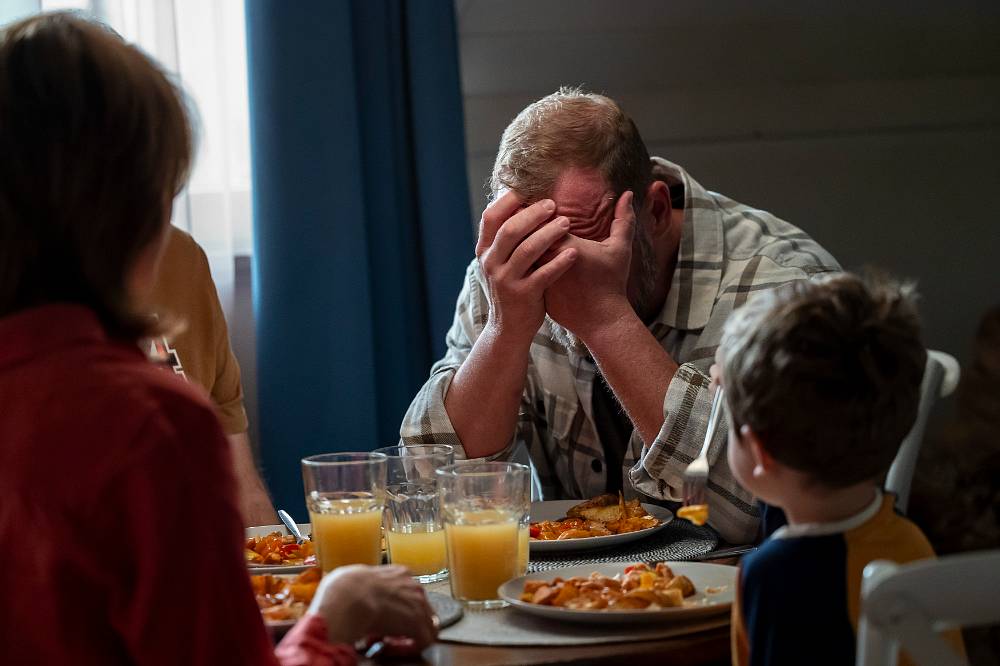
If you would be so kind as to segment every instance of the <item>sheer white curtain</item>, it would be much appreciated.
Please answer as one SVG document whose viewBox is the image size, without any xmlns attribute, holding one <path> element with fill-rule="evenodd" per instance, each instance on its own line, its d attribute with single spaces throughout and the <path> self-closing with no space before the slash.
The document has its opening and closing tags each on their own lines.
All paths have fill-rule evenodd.
<svg viewBox="0 0 1000 666">
<path fill-rule="evenodd" d="M 198 141 L 196 161 L 188 187 L 175 202 L 173 223 L 191 233 L 206 251 L 224 307 L 230 312 L 234 293 L 234 261 L 236 256 L 248 256 L 252 253 L 251 189 L 244 0 L 39 0 L 39 10 L 77 9 L 93 15 L 111 26 L 128 41 L 138 45 L 178 79 L 195 108 Z"/>
</svg>

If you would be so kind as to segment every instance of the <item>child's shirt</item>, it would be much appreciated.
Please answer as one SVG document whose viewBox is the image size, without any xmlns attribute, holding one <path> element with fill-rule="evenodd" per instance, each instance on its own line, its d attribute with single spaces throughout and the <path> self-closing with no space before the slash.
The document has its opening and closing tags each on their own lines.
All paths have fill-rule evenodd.
<svg viewBox="0 0 1000 666">
<path fill-rule="evenodd" d="M 779 528 L 758 550 L 743 560 L 733 612 L 732 639 L 733 664 L 737 666 L 775 664 L 854 664 L 862 573 L 865 566 L 873 560 L 882 559 L 903 563 L 935 556 L 932 547 L 918 527 L 895 512 L 893 496 L 878 492 L 872 503 L 855 516 L 834 523 L 790 525 Z M 910 663 L 901 653 L 900 664 Z"/>
</svg>

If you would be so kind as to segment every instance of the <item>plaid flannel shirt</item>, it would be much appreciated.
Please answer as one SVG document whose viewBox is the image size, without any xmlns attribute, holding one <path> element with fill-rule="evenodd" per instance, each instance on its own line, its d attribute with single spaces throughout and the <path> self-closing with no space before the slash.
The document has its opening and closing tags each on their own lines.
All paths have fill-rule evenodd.
<svg viewBox="0 0 1000 666">
<path fill-rule="evenodd" d="M 728 315 L 756 293 L 785 283 L 841 270 L 835 259 L 804 232 L 766 212 L 748 207 L 705 189 L 678 166 L 654 157 L 654 176 L 670 185 L 683 182 L 685 195 L 684 218 L 678 260 L 664 307 L 648 328 L 679 367 L 668 386 L 663 407 L 664 421 L 654 442 L 645 448 L 637 431 L 632 433 L 622 472 L 638 492 L 664 500 L 680 500 L 684 468 L 698 455 L 705 436 L 711 401 L 708 373 Z M 598 370 L 592 359 L 576 355 L 553 341 L 548 324 L 544 324 L 533 340 L 517 428 L 508 446 L 493 458 L 509 459 L 526 448 L 538 489 L 543 499 L 590 498 L 606 491 L 605 456 L 592 417 L 592 388 Z M 486 325 L 489 307 L 485 280 L 475 259 L 469 266 L 458 300 L 454 322 L 447 335 L 447 353 L 431 368 L 430 377 L 413 400 L 400 428 L 404 443 L 452 443 L 461 459 L 463 450 L 443 404 L 453 377 Z M 759 519 L 754 500 L 733 478 L 724 453 L 727 429 L 723 426 L 710 446 L 708 494 L 711 524 L 727 540 L 738 543 L 754 540 Z"/>
</svg>

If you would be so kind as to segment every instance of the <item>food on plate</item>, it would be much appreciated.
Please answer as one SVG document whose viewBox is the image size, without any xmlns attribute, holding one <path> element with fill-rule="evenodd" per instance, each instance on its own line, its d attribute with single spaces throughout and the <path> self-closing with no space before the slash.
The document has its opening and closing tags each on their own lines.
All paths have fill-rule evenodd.
<svg viewBox="0 0 1000 666">
<path fill-rule="evenodd" d="M 643 530 L 659 525 L 660 521 L 646 512 L 637 498 L 626 502 L 620 492 L 617 496 L 610 494 L 602 495 L 577 505 L 567 511 L 567 517 L 559 520 L 534 522 L 530 524 L 530 537 L 534 540 L 561 540 L 613 535 Z"/>
<path fill-rule="evenodd" d="M 248 564 L 269 566 L 278 565 L 312 565 L 316 564 L 314 544 L 309 540 L 297 545 L 295 537 L 277 532 L 273 532 L 265 536 L 257 536 L 248 538 L 245 543 L 245 559 Z"/>
<path fill-rule="evenodd" d="M 265 620 L 273 622 L 292 620 L 298 620 L 306 611 L 314 596 L 322 574 L 318 568 L 313 567 L 294 577 L 269 575 L 254 575 L 250 577 L 252 586 L 258 605 Z"/>
<path fill-rule="evenodd" d="M 687 520 L 695 525 L 702 526 L 707 522 L 708 516 L 708 504 L 697 504 L 695 505 L 689 505 L 681 507 L 677 512 L 677 516 Z"/>
<path fill-rule="evenodd" d="M 567 580 L 557 577 L 550 582 L 538 580 L 527 580 L 520 601 L 535 604 L 553 606 L 576 610 L 655 610 L 684 606 L 684 598 L 695 595 L 695 588 L 690 579 L 683 575 L 675 576 L 669 566 L 661 562 L 651 569 L 648 565 L 641 563 L 626 567 L 623 573 L 610 577 L 595 572 L 588 577 L 574 577 Z"/>
</svg>

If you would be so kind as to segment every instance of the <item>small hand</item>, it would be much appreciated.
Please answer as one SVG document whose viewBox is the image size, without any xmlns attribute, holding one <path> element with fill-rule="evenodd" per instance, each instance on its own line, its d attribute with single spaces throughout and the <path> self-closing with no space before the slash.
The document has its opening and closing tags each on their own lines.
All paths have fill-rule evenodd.
<svg viewBox="0 0 1000 666">
<path fill-rule="evenodd" d="M 375 567 L 359 565 L 353 565 L 339 568 L 323 577 L 308 611 L 325 617 L 330 642 L 353 644 L 357 640 L 369 635 L 409 637 L 415 650 L 422 650 L 434 640 L 436 631 L 433 620 L 433 612 L 421 587 L 404 567 L 388 566 Z"/>
<path fill-rule="evenodd" d="M 713 360 L 713 362 L 709 369 L 710 387 L 720 387 L 723 383 L 723 368 L 722 364 L 723 360 L 722 345 L 719 345 L 716 349 Z"/>
<path fill-rule="evenodd" d="M 629 308 L 627 290 L 636 220 L 632 206 L 633 193 L 627 191 L 618 200 L 608 239 L 599 242 L 568 235 L 557 247 L 565 252 L 565 248 L 577 250 L 579 259 L 545 292 L 545 310 L 552 319 L 584 340 L 591 329 L 606 323 L 624 308 Z"/>
<path fill-rule="evenodd" d="M 489 321 L 500 332 L 530 341 L 541 325 L 545 313 L 544 294 L 546 289 L 572 266 L 578 251 L 570 247 L 559 250 L 548 261 L 538 262 L 554 243 L 567 236 L 570 221 L 564 217 L 551 218 L 555 210 L 555 204 L 550 200 L 542 200 L 522 209 L 523 200 L 511 190 L 488 207 L 482 216 L 476 253 L 488 285 L 490 306 Z"/>
<path fill-rule="evenodd" d="M 709 367 L 710 386 L 714 387 L 721 385 L 721 367 L 718 363 L 714 363 Z"/>
</svg>

